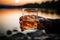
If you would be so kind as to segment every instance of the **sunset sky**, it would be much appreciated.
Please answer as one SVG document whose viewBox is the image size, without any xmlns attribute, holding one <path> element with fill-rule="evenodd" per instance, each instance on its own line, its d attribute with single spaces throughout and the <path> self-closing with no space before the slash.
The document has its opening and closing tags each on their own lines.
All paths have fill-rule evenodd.
<svg viewBox="0 0 60 40">
<path fill-rule="evenodd" d="M 43 2 L 51 1 L 50 2 L 53 0 L 0 0 L 0 4 L 9 5 L 14 5 L 15 6 L 22 5 L 30 3 L 34 4 L 35 3 L 41 4 Z M 56 1 L 58 0 L 54 0 Z"/>
</svg>

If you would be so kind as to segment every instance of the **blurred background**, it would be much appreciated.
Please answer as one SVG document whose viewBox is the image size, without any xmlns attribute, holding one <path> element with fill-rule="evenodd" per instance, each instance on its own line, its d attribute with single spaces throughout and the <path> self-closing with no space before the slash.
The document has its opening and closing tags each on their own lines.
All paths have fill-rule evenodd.
<svg viewBox="0 0 60 40">
<path fill-rule="evenodd" d="M 8 0 L 3 1 L 5 0 L 0 0 L 0 36 L 6 35 L 8 36 L 10 35 L 7 35 L 7 32 L 8 30 L 12 31 L 12 34 L 11 35 L 18 33 L 17 32 L 13 32 L 13 29 L 14 30 L 18 30 L 18 32 L 22 32 L 21 31 L 21 30 L 19 26 L 21 25 L 19 25 L 19 21 L 20 15 L 21 17 L 24 12 L 24 14 L 33 13 L 33 12 L 27 12 L 29 11 L 23 12 L 22 9 L 23 8 L 29 8 L 27 9 L 32 8 L 38 8 L 38 12 L 37 10 L 38 16 L 40 16 L 46 18 L 47 18 L 52 21 L 52 26 L 53 24 L 51 31 L 49 32 L 53 33 L 60 34 L 59 32 L 60 28 L 60 24 L 59 26 L 60 22 L 60 1 L 58 0 L 48 0 L 50 1 L 46 0 L 35 0 L 31 1 L 33 0 L 28 1 L 26 0 L 27 1 L 22 0 L 24 1 L 15 0 L 11 1 L 13 0 L 6 1 Z M 20 2 L 21 2 L 21 3 L 20 4 Z M 23 3 L 22 4 L 22 2 L 23 2 Z M 35 14 L 36 13 L 34 13 L 34 14 Z"/>
</svg>

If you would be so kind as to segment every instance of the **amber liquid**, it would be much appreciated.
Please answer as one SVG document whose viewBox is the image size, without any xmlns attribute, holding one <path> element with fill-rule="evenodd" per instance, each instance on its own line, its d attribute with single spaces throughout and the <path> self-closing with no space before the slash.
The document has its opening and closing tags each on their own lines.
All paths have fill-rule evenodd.
<svg viewBox="0 0 60 40">
<path fill-rule="evenodd" d="M 23 18 L 19 21 L 21 21 L 20 25 L 21 23 L 21 28 L 24 30 L 33 29 L 37 29 L 38 23 L 34 17 L 26 16 L 22 17 Z"/>
</svg>

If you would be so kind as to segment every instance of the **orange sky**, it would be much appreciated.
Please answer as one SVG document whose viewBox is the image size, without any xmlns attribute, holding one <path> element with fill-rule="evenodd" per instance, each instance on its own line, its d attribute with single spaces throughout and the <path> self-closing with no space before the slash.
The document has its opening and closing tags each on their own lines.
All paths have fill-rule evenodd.
<svg viewBox="0 0 60 40">
<path fill-rule="evenodd" d="M 51 0 L 0 0 L 0 4 L 11 5 L 16 5 L 14 6 L 21 5 L 27 4 L 30 3 L 34 3 L 32 4 L 36 3 L 40 3 L 39 4 L 43 2 L 49 1 L 53 1 Z M 56 1 L 57 0 L 55 0 L 55 1 Z"/>
</svg>

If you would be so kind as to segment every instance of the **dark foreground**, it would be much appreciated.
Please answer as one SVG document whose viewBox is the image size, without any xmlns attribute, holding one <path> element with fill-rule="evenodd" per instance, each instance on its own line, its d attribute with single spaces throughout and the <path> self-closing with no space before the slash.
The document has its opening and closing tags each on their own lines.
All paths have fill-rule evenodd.
<svg viewBox="0 0 60 40">
<path fill-rule="evenodd" d="M 13 35 L 9 37 L 3 36 L 0 37 L 0 40 L 60 40 L 60 31 L 59 33 L 60 29 L 60 24 L 59 26 L 60 22 L 60 19 L 53 20 L 49 19 L 50 20 L 51 20 L 53 25 L 52 26 L 50 30 L 49 28 L 45 30 L 49 30 L 45 32 L 47 33 L 44 33 L 40 30 L 34 31 L 36 32 L 26 33 L 28 34 L 18 33 Z"/>
</svg>

